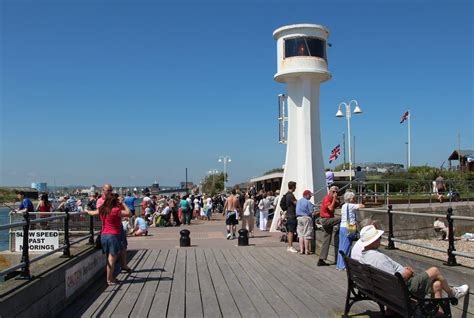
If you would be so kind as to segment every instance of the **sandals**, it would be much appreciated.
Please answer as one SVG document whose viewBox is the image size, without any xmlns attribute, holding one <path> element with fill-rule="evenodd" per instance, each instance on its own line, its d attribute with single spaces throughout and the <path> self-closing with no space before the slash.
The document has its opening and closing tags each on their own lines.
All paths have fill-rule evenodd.
<svg viewBox="0 0 474 318">
<path fill-rule="evenodd" d="M 308 255 L 312 255 L 313 253 L 309 251 L 308 251 L 304 254 Z"/>
<path fill-rule="evenodd" d="M 119 284 L 119 281 L 115 280 L 116 281 L 107 281 L 107 285 L 110 286 L 115 286 Z"/>
</svg>

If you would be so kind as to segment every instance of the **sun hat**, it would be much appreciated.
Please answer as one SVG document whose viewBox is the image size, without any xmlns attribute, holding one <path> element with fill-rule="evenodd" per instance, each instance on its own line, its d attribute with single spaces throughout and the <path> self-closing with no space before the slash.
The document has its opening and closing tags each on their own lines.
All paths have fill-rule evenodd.
<svg viewBox="0 0 474 318">
<path fill-rule="evenodd" d="M 373 226 L 375 225 L 368 225 L 364 227 L 363 227 L 360 232 L 360 240 L 363 246 L 365 247 L 376 241 L 384 232 L 383 230 L 378 230 Z"/>
</svg>

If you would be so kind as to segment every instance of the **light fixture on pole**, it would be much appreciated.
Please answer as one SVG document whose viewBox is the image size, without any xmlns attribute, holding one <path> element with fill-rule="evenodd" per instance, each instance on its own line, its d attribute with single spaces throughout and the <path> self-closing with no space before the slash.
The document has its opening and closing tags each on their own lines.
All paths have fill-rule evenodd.
<svg viewBox="0 0 474 318">
<path fill-rule="evenodd" d="M 219 162 L 223 162 L 224 168 L 224 191 L 226 190 L 226 186 L 227 172 L 227 163 L 231 162 L 231 157 L 226 155 L 222 156 L 219 156 L 218 161 Z"/>
<path fill-rule="evenodd" d="M 352 159 L 351 138 L 350 126 L 351 112 L 351 107 L 350 107 L 353 102 L 355 103 L 355 107 L 353 112 L 354 114 L 358 114 L 362 113 L 362 111 L 358 104 L 359 103 L 355 100 L 351 100 L 348 104 L 344 102 L 339 103 L 337 114 L 336 112 L 336 117 L 344 117 L 344 115 L 341 109 L 341 106 L 345 106 L 346 113 L 345 116 L 347 120 L 348 132 L 348 137 L 349 159 L 349 180 L 352 188 Z"/>
</svg>

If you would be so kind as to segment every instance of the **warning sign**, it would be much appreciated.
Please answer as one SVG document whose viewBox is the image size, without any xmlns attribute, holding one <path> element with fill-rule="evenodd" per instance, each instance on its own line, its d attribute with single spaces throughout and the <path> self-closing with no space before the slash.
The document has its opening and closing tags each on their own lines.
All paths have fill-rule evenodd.
<svg viewBox="0 0 474 318">
<path fill-rule="evenodd" d="M 29 231 L 29 240 L 28 238 L 29 251 L 34 252 L 42 252 L 53 251 L 59 247 L 59 231 L 46 231 L 38 230 L 36 231 Z M 15 251 L 20 252 L 23 250 L 23 231 L 15 231 Z"/>
</svg>

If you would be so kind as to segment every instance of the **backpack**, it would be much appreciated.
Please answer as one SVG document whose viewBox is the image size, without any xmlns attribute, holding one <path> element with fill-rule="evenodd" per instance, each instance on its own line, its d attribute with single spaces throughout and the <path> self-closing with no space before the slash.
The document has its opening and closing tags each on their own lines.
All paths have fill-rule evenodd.
<svg viewBox="0 0 474 318">
<path fill-rule="evenodd" d="M 284 194 L 286 195 L 283 195 L 280 201 L 280 207 L 283 211 L 287 211 L 288 208 L 287 203 L 286 197 L 288 193 Z"/>
</svg>

